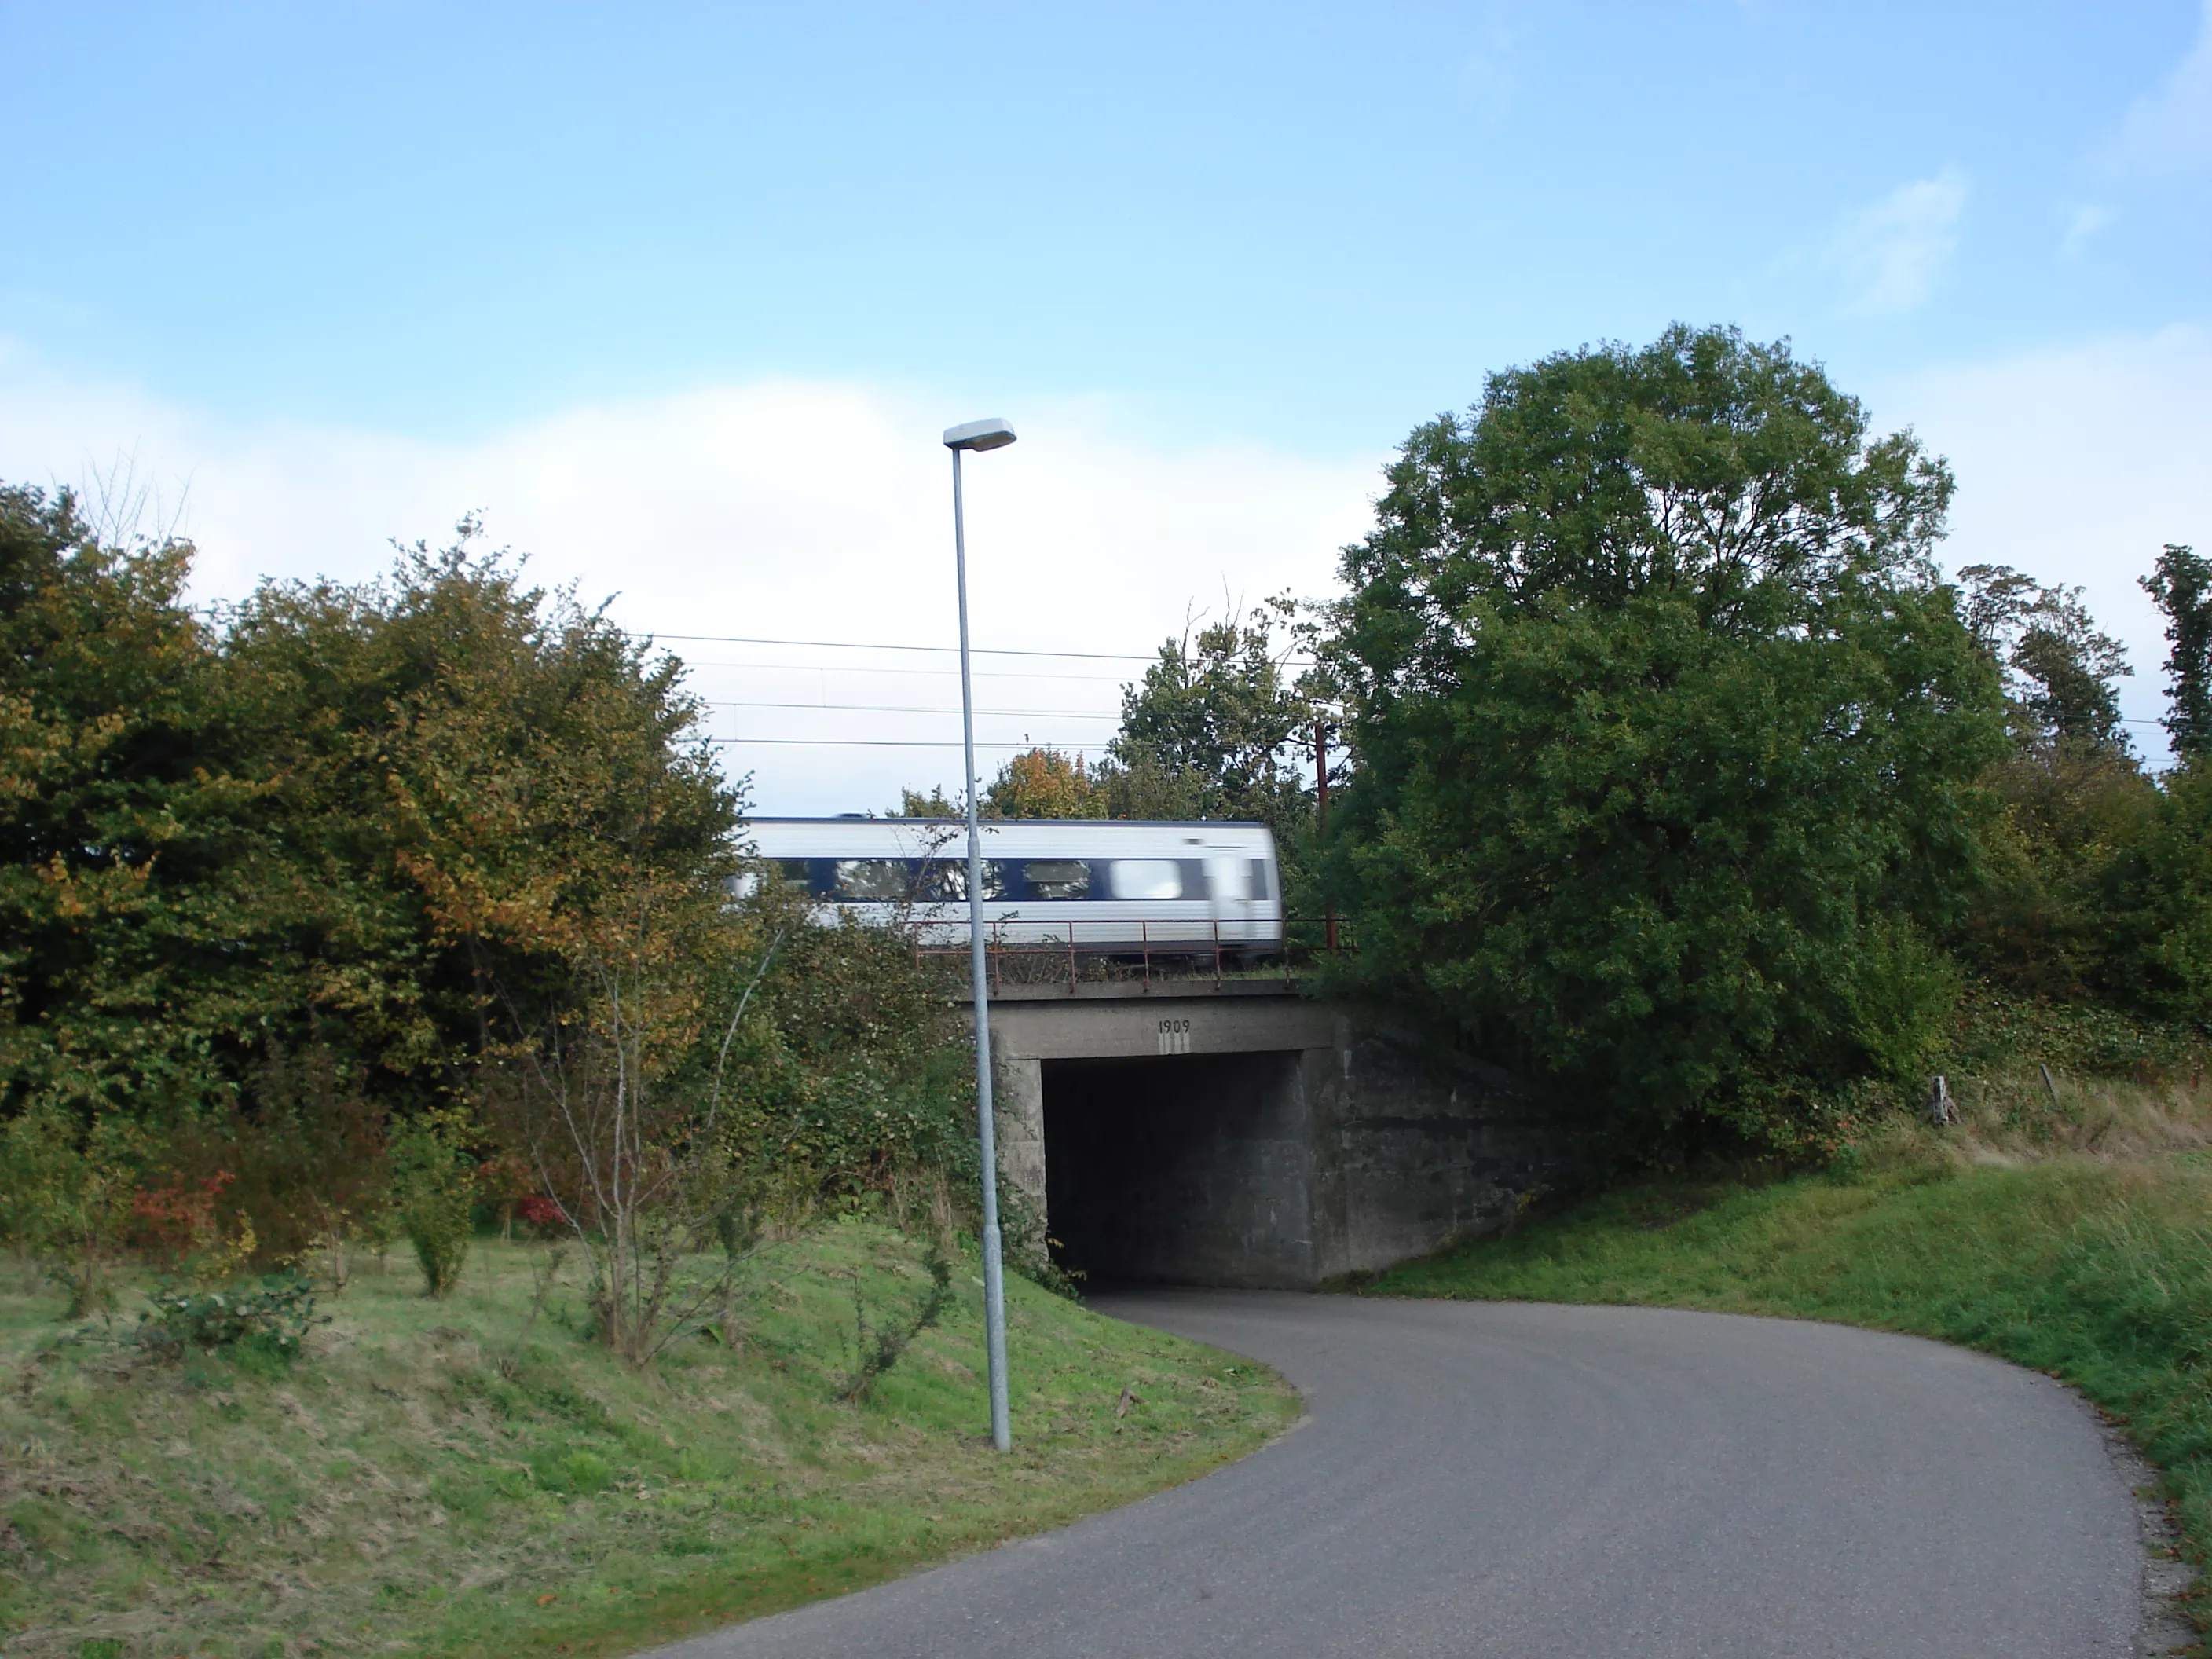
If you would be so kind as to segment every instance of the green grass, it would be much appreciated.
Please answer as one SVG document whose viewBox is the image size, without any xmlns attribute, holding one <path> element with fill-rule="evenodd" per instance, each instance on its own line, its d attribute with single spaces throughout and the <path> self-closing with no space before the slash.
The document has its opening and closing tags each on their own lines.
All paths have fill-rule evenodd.
<svg viewBox="0 0 2212 1659">
<path fill-rule="evenodd" d="M 324 1306 L 336 1316 L 290 1368 L 252 1356 L 152 1364 L 93 1322 L 64 1341 L 52 1296 L 26 1270 L 0 1289 L 0 1650 L 28 1655 L 613 1654 L 860 1587 L 1194 1478 L 1254 1448 L 1292 1419 L 1296 1400 L 1273 1374 L 1194 1344 L 1108 1321 L 1018 1280 L 1008 1286 L 1016 1453 L 990 1450 L 981 1379 L 981 1292 L 972 1260 L 955 1263 L 956 1307 L 854 1406 L 836 1400 L 853 1361 L 855 1284 L 872 1312 L 915 1304 L 927 1285 L 918 1245 L 880 1225 L 842 1222 L 757 1257 L 745 1281 L 736 1346 L 688 1341 L 652 1373 L 630 1372 L 582 1336 L 575 1285 L 559 1286 L 533 1321 L 530 1249 L 480 1243 L 458 1294 L 433 1303 L 412 1272 L 362 1274 Z"/>
<path fill-rule="evenodd" d="M 2209 1103 L 2200 1085 L 2129 1100 L 2121 1085 L 2069 1089 L 2067 1108 L 2038 1109 L 2034 1091 L 2016 1079 L 1971 1093 L 1966 1126 L 1948 1133 L 1899 1129 L 1875 1144 L 1857 1169 L 1753 1186 L 1724 1181 L 1659 1180 L 1626 1188 L 1528 1224 L 1507 1238 L 1464 1245 L 1382 1276 L 1367 1294 L 1674 1306 L 1832 1321 L 1928 1336 L 1984 1351 L 2065 1379 L 2102 1408 L 2164 1473 L 2189 1558 L 2202 1567 L 2212 1551 L 2212 1152 L 2203 1151 Z"/>
</svg>

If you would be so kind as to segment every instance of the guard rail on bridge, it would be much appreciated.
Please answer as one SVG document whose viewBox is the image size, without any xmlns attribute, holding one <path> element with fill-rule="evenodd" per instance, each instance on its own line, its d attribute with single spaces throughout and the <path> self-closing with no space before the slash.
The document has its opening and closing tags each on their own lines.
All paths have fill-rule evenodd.
<svg viewBox="0 0 2212 1659">
<path fill-rule="evenodd" d="M 1079 983 L 1123 981 L 1150 990 L 1155 983 L 1184 985 L 1209 979 L 1217 988 L 1228 978 L 1256 980 L 1255 964 L 1272 961 L 1274 969 L 1265 975 L 1293 986 L 1299 966 L 1353 949 L 1340 923 L 1286 918 L 1279 940 L 1249 939 L 1250 921 L 1223 921 L 1185 917 L 1046 921 L 1027 919 L 989 925 L 985 949 L 992 995 L 1009 980 L 1024 988 L 1063 982 L 1073 995 Z M 969 958 L 971 946 L 964 937 L 952 943 L 941 920 L 904 924 L 918 966 L 928 958 Z M 1019 937 L 1006 937 L 1009 927 L 1018 927 Z"/>
</svg>

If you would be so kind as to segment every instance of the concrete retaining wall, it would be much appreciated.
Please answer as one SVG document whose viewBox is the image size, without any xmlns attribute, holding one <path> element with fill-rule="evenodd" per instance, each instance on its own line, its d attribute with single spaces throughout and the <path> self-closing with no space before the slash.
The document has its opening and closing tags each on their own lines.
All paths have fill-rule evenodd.
<svg viewBox="0 0 2212 1659">
<path fill-rule="evenodd" d="M 1376 1270 L 1505 1223 L 1525 1192 L 1565 1179 L 1569 1158 L 1555 1115 L 1500 1071 L 1432 1054 L 1370 1013 L 1231 981 L 1220 994 L 1133 995 L 1115 987 L 992 1001 L 1001 1170 L 1044 1212 L 1064 1260 L 1100 1279 L 1303 1288 L 1350 1272 Z"/>
</svg>

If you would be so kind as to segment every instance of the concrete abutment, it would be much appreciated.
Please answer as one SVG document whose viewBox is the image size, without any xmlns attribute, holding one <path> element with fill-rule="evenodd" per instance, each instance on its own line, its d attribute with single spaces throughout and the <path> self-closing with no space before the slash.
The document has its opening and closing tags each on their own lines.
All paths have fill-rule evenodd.
<svg viewBox="0 0 2212 1659">
<path fill-rule="evenodd" d="M 1097 1283 L 1160 1282 L 1279 1288 L 1306 1288 L 1347 1273 L 1375 1271 L 1507 1223 L 1526 1193 L 1565 1180 L 1570 1158 L 1554 1113 L 1504 1073 L 1461 1058 L 1435 1055 L 1369 1012 L 1302 998 L 1273 984 L 1228 981 L 1220 988 L 1168 994 L 1112 985 L 1013 991 L 991 1003 L 1000 1170 L 1045 1220 L 1059 1260 Z"/>
</svg>

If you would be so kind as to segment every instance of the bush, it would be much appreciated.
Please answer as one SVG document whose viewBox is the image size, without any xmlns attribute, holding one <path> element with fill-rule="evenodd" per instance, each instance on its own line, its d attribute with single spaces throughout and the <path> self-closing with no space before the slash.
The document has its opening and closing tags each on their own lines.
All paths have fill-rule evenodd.
<svg viewBox="0 0 2212 1659">
<path fill-rule="evenodd" d="M 170 1358 L 180 1357 L 187 1348 L 210 1352 L 240 1349 L 258 1352 L 289 1362 L 297 1357 L 307 1330 L 328 1318 L 317 1319 L 312 1282 L 295 1268 L 263 1277 L 257 1287 L 210 1291 L 190 1289 L 169 1281 L 153 1295 L 151 1310 L 142 1315 L 137 1340 L 143 1346 Z"/>
<path fill-rule="evenodd" d="M 131 1223 L 133 1195 L 143 1161 L 143 1147 L 132 1126 L 110 1114 L 97 1117 L 88 1130 L 70 1111 L 40 1101 L 0 1129 L 0 1237 L 37 1259 L 68 1296 L 67 1316 L 74 1320 L 112 1304 L 109 1273 Z"/>
<path fill-rule="evenodd" d="M 391 1151 L 398 1221 L 416 1255 L 423 1276 L 426 1295 L 442 1298 L 457 1287 L 472 1243 L 477 1166 L 465 1152 L 466 1121 L 459 1111 L 447 1108 L 415 1118 L 392 1137 Z"/>
<path fill-rule="evenodd" d="M 2141 975 L 2148 1001 L 2160 1012 L 2212 1029 L 2212 757 L 2199 755 L 2166 778 L 2154 822 L 2142 845 L 2139 868 L 2131 873 L 2139 934 Z"/>
</svg>

